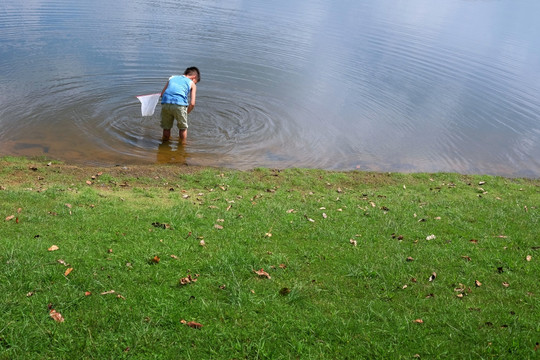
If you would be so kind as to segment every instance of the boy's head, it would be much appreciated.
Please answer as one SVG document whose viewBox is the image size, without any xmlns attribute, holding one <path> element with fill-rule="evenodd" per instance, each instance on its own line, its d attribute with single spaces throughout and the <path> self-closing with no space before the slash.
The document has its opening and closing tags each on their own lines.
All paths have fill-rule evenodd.
<svg viewBox="0 0 540 360">
<path fill-rule="evenodd" d="M 187 76 L 194 76 L 194 81 L 195 79 L 197 83 L 200 82 L 200 72 L 198 68 L 196 67 L 189 67 L 184 71 L 184 75 Z"/>
</svg>

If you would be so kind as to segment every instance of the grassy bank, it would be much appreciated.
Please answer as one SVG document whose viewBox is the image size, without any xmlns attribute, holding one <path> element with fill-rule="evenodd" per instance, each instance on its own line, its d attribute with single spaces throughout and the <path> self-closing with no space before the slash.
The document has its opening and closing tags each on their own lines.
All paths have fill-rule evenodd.
<svg viewBox="0 0 540 360">
<path fill-rule="evenodd" d="M 0 295 L 4 312 L 0 320 L 0 358 L 108 358 L 244 359 L 471 358 L 537 358 L 540 352 L 540 270 L 540 180 L 447 174 L 393 174 L 259 169 L 247 172 L 162 166 L 96 168 L 71 166 L 40 160 L 1 158 L 0 165 Z"/>
</svg>

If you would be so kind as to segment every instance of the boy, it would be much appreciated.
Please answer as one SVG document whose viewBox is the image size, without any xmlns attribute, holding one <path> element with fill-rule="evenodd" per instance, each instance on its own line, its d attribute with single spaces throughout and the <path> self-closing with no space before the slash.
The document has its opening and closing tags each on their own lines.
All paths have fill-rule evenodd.
<svg viewBox="0 0 540 360">
<path fill-rule="evenodd" d="M 188 124 L 187 119 L 187 115 L 192 111 L 195 106 L 196 98 L 196 83 L 200 82 L 200 70 L 196 67 L 188 67 L 182 76 L 171 76 L 161 93 L 162 100 L 161 117 L 161 126 L 163 130 L 163 141 L 168 141 L 170 137 L 175 118 L 179 129 L 180 140 L 183 144 L 186 141 Z"/>
</svg>

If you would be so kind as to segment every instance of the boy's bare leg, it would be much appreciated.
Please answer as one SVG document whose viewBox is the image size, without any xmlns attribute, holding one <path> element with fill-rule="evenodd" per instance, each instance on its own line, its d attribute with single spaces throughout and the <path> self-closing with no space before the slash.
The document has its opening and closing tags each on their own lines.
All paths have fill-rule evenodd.
<svg viewBox="0 0 540 360">
<path fill-rule="evenodd" d="M 182 144 L 184 144 L 186 143 L 187 135 L 187 129 L 180 129 L 179 132 L 179 139 Z"/>
<path fill-rule="evenodd" d="M 170 138 L 171 130 L 169 129 L 163 129 L 163 132 L 162 141 L 168 141 Z"/>
</svg>

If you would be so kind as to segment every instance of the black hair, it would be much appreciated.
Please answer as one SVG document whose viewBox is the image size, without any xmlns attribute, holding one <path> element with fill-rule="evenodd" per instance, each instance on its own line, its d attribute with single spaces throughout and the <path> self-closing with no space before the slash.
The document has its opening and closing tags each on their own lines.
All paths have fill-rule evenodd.
<svg viewBox="0 0 540 360">
<path fill-rule="evenodd" d="M 189 67 L 184 71 L 184 75 L 192 75 L 196 74 L 197 76 L 197 82 L 200 82 L 200 72 L 198 68 L 193 66 L 194 67 Z"/>
</svg>

